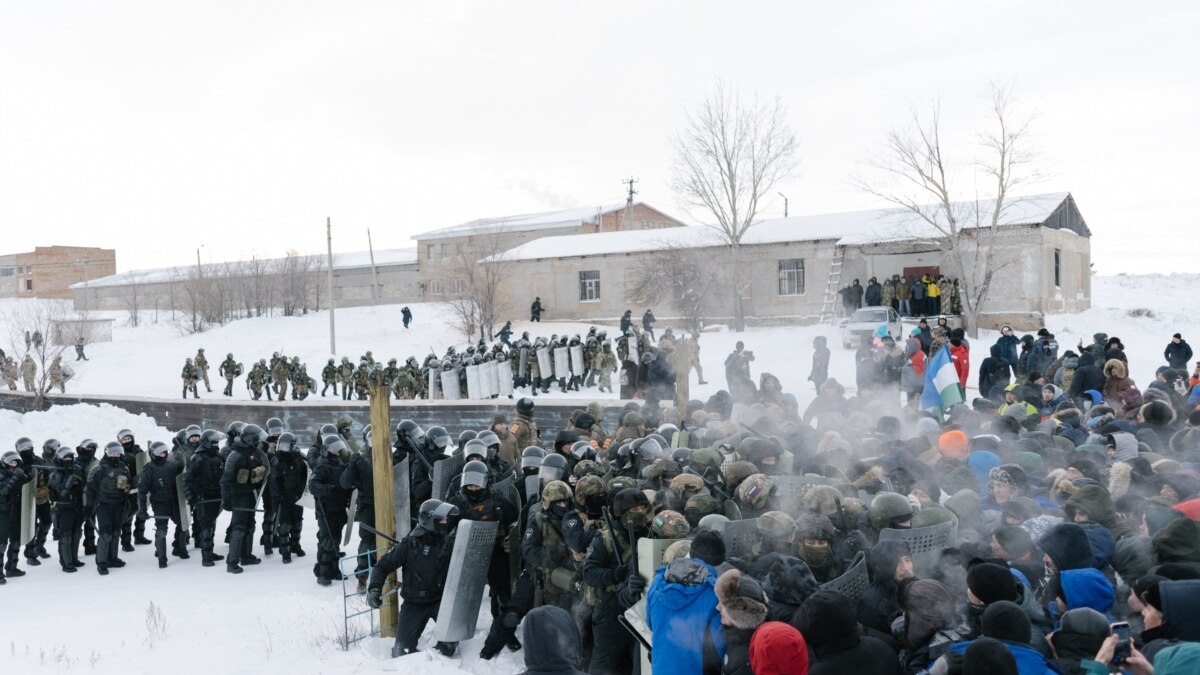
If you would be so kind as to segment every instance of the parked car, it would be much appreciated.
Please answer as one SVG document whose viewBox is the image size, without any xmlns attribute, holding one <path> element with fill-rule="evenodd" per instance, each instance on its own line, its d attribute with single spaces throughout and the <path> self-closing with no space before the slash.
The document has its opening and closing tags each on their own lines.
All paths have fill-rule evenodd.
<svg viewBox="0 0 1200 675">
<path fill-rule="evenodd" d="M 903 328 L 900 317 L 896 311 L 890 307 L 880 306 L 859 308 L 847 319 L 843 320 L 840 327 L 841 339 L 844 348 L 855 348 L 861 343 L 862 335 L 873 336 L 880 325 L 886 325 L 888 333 L 899 342 L 902 335 Z"/>
</svg>

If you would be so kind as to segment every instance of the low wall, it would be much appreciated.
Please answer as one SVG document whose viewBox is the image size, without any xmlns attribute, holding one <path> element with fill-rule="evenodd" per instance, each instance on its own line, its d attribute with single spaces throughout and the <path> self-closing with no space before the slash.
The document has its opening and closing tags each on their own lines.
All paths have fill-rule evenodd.
<svg viewBox="0 0 1200 675">
<path fill-rule="evenodd" d="M 322 401 L 257 402 L 253 401 L 229 401 L 201 399 L 182 400 L 80 395 L 56 395 L 46 397 L 45 406 L 83 404 L 109 404 L 135 414 L 145 414 L 162 426 L 174 431 L 192 424 L 224 431 L 230 422 L 237 420 L 262 424 L 271 417 L 280 417 L 290 431 L 296 433 L 302 444 L 311 444 L 319 427 L 345 414 L 356 422 L 356 431 L 369 422 L 369 403 L 365 401 L 330 403 Z M 392 428 L 402 419 L 412 419 L 425 429 L 437 425 L 444 426 L 454 438 L 464 429 L 487 429 L 496 413 L 504 413 L 511 422 L 515 414 L 515 399 L 497 399 L 491 402 L 477 401 L 392 401 Z M 536 400 L 534 418 L 545 444 L 552 444 L 557 432 L 563 428 L 572 411 L 587 404 L 587 400 L 545 400 L 540 396 Z M 34 410 L 34 396 L 23 392 L 2 391 L 0 395 L 0 409 L 28 412 Z M 609 400 L 604 403 L 605 425 L 610 432 L 616 428 L 619 415 L 625 402 Z"/>
</svg>

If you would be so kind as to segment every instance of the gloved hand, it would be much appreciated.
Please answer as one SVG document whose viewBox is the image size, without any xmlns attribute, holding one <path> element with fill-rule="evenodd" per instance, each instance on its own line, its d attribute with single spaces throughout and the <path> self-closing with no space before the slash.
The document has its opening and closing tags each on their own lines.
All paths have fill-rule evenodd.
<svg viewBox="0 0 1200 675">
<path fill-rule="evenodd" d="M 150 520 L 149 512 L 145 509 L 140 509 L 138 512 L 137 517 L 142 520 Z"/>
<path fill-rule="evenodd" d="M 621 607 L 626 608 L 632 607 L 640 598 L 640 593 L 629 588 L 625 587 L 620 590 L 617 594 L 617 599 Z"/>
<path fill-rule="evenodd" d="M 377 609 L 381 607 L 383 603 L 381 595 L 381 589 L 377 588 L 369 588 L 367 594 L 367 604 L 371 607 Z"/>
<path fill-rule="evenodd" d="M 220 506 L 222 510 L 228 511 L 232 511 L 232 506 L 231 504 L 224 501 L 221 501 Z"/>
<path fill-rule="evenodd" d="M 18 483 L 22 483 L 27 481 L 29 477 L 22 468 L 19 467 L 12 469 L 12 474 Z"/>
<path fill-rule="evenodd" d="M 626 584 L 627 588 L 640 594 L 645 588 L 645 580 L 639 575 L 635 573 L 630 575 Z"/>
</svg>

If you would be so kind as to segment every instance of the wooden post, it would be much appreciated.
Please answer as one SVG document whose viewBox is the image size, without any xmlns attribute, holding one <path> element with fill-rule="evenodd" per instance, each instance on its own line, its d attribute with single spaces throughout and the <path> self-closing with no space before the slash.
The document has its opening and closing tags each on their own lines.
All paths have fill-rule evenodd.
<svg viewBox="0 0 1200 675">
<path fill-rule="evenodd" d="M 370 391 L 370 422 L 372 426 L 371 439 L 375 518 L 375 528 L 381 532 L 395 533 L 393 489 L 393 477 L 391 447 L 391 434 L 389 388 L 373 384 Z M 394 597 L 380 609 L 381 637 L 394 637 L 397 623 L 399 596 Z M 376 539 L 376 560 L 382 557 L 390 547 L 390 542 L 377 534 Z M 394 575 L 390 575 L 383 589 L 384 594 L 395 586 Z"/>
<path fill-rule="evenodd" d="M 690 369 L 689 347 L 685 341 L 689 338 L 681 332 L 680 339 L 676 341 L 676 347 L 673 352 L 674 367 L 676 378 L 676 409 L 680 414 L 680 419 L 684 418 L 690 391 L 689 373 Z"/>
</svg>

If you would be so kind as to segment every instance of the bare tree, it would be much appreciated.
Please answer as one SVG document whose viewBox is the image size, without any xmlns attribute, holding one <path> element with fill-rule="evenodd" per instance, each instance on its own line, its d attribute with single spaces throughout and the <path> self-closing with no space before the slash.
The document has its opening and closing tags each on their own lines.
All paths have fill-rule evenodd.
<svg viewBox="0 0 1200 675">
<path fill-rule="evenodd" d="M 1014 191 L 1041 178 L 1032 164 L 1038 156 L 1031 143 L 1031 115 L 1018 113 L 1012 87 L 993 83 L 989 88 L 990 126 L 976 136 L 982 156 L 979 162 L 957 165 L 943 152 L 940 107 L 936 102 L 927 118 L 913 108 L 909 128 L 890 130 L 878 155 L 867 161 L 879 174 L 875 180 L 858 178 L 860 188 L 916 216 L 919 222 L 934 229 L 937 242 L 959 280 L 959 294 L 970 337 L 977 337 L 979 320 L 985 308 L 996 272 L 1000 269 L 995 254 L 997 236 L 1006 212 L 1014 203 Z M 956 187 L 964 183 L 971 186 L 986 185 L 992 195 L 967 201 L 955 201 L 965 194 Z"/>
<path fill-rule="evenodd" d="M 797 164 L 798 142 L 787 121 L 787 108 L 778 96 L 771 104 L 761 103 L 756 97 L 746 102 L 734 91 L 719 83 L 714 94 L 689 115 L 685 126 L 672 140 L 674 159 L 672 185 L 685 209 L 702 214 L 698 219 L 711 222 L 711 227 L 721 235 L 730 256 L 735 331 L 745 329 L 743 295 L 748 285 L 743 280 L 740 249 L 746 232 L 755 224 L 762 200 L 775 192 L 774 186 L 794 173 Z"/>
<path fill-rule="evenodd" d="M 468 243 L 458 247 L 448 271 L 450 301 L 457 324 L 469 341 L 475 342 L 477 330 L 479 339 L 490 340 L 502 315 L 508 311 L 504 288 L 508 280 L 511 265 L 505 254 L 509 243 L 501 232 L 485 231 L 473 234 Z"/>
<path fill-rule="evenodd" d="M 280 306 L 284 316 L 291 316 L 301 313 L 307 313 L 310 307 L 319 305 L 320 276 L 324 266 L 320 256 L 299 254 L 295 251 L 289 251 L 284 259 L 280 260 L 277 274 L 280 285 Z"/>
<path fill-rule="evenodd" d="M 139 313 L 143 296 L 141 285 L 141 274 L 137 272 L 131 272 L 129 275 L 130 282 L 121 289 L 121 301 L 124 308 L 128 313 L 128 324 L 133 327 L 139 326 Z"/>
<path fill-rule="evenodd" d="M 688 330 L 694 334 L 703 329 L 704 319 L 711 310 L 712 299 L 724 290 L 721 275 L 712 273 L 711 248 L 693 248 L 664 244 L 654 257 L 639 257 L 639 263 L 634 271 L 634 285 L 630 291 L 630 296 L 635 302 L 649 306 L 666 301 L 686 319 Z"/>
<path fill-rule="evenodd" d="M 67 301 L 49 300 L 22 300 L 14 303 L 6 309 L 0 322 L 7 330 L 7 339 L 12 357 L 17 360 L 19 369 L 23 368 L 25 356 L 29 357 L 37 368 L 33 381 L 34 407 L 41 410 L 50 386 L 49 368 L 56 358 L 80 336 L 90 340 L 90 335 L 79 331 L 59 336 L 58 321 L 68 318 Z M 27 348 L 25 338 L 26 331 L 32 338 Z M 23 355 L 19 360 L 17 354 Z"/>
</svg>

